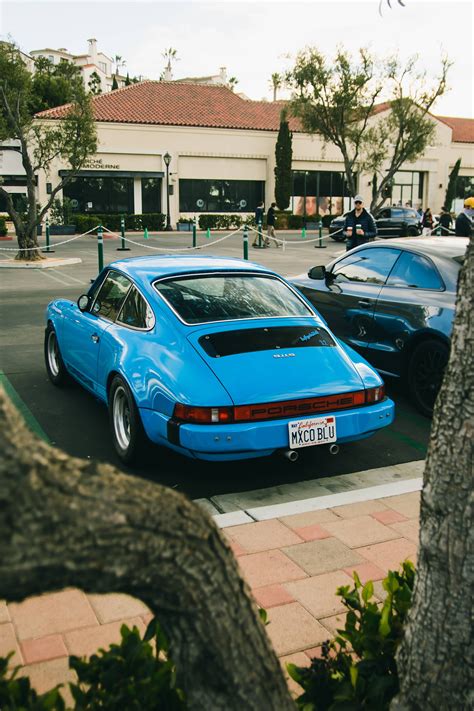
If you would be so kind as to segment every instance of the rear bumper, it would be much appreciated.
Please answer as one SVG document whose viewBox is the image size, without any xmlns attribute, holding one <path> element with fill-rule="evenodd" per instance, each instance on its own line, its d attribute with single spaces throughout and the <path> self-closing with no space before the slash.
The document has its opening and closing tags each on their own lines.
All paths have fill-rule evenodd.
<svg viewBox="0 0 474 711">
<path fill-rule="evenodd" d="M 295 418 L 222 425 L 210 425 L 178 424 L 168 417 L 155 411 L 141 410 L 142 421 L 148 437 L 156 443 L 170 447 L 186 455 L 200 459 L 226 461 L 271 455 L 276 450 L 289 448 L 288 422 Z M 368 437 L 380 429 L 392 423 L 394 418 L 394 402 L 387 397 L 383 402 L 360 408 L 323 414 L 335 416 L 336 422 L 337 443 L 344 443 Z"/>
</svg>

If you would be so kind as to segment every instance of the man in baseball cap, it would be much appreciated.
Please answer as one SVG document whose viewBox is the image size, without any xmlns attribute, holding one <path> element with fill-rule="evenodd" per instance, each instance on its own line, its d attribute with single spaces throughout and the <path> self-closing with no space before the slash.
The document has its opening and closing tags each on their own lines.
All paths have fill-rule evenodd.
<svg viewBox="0 0 474 711">
<path fill-rule="evenodd" d="M 363 197 L 359 194 L 354 197 L 355 208 L 346 215 L 344 226 L 344 232 L 346 236 L 346 251 L 365 243 L 374 238 L 377 234 L 377 230 L 375 222 L 372 216 L 363 206 Z"/>
<path fill-rule="evenodd" d="M 457 217 L 455 225 L 455 232 L 456 236 L 472 237 L 472 221 L 474 217 L 474 197 L 472 196 L 464 199 L 464 207 Z"/>
</svg>

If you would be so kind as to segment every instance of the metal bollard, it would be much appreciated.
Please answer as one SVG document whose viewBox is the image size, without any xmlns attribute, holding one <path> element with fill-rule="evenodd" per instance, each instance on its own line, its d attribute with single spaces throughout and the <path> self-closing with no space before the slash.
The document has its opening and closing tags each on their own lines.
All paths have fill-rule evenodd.
<svg viewBox="0 0 474 711">
<path fill-rule="evenodd" d="M 50 246 L 50 231 L 49 220 L 50 219 L 46 218 L 45 223 L 46 246 L 46 249 L 42 250 L 42 252 L 47 253 L 54 253 L 55 250 L 51 249 Z"/>
<path fill-rule="evenodd" d="M 306 237 L 306 229 L 304 226 L 302 229 L 302 238 L 305 239 Z"/>
<path fill-rule="evenodd" d="M 196 216 L 194 216 L 192 230 L 192 246 L 195 247 L 197 246 L 197 223 Z"/>
<path fill-rule="evenodd" d="M 209 239 L 211 235 L 210 233 L 210 229 L 208 226 L 206 233 L 206 238 Z"/>
<path fill-rule="evenodd" d="M 248 260 L 248 229 L 247 225 L 244 226 L 243 235 L 243 258 L 244 260 Z"/>
<path fill-rule="evenodd" d="M 326 245 L 323 245 L 322 242 L 322 222 L 323 221 L 319 220 L 318 225 L 318 245 L 315 245 L 315 248 L 326 248 Z"/>
<path fill-rule="evenodd" d="M 101 224 L 98 225 L 97 231 L 98 253 L 98 264 L 99 274 L 103 269 L 103 229 Z"/>
<path fill-rule="evenodd" d="M 149 236 L 148 232 L 148 228 L 146 226 L 144 229 L 144 239 L 147 240 L 148 240 Z"/>
<path fill-rule="evenodd" d="M 130 251 L 130 248 L 125 247 L 125 221 L 123 217 L 122 216 L 120 224 L 121 232 L 121 247 L 117 248 L 116 252 L 117 251 Z"/>
</svg>

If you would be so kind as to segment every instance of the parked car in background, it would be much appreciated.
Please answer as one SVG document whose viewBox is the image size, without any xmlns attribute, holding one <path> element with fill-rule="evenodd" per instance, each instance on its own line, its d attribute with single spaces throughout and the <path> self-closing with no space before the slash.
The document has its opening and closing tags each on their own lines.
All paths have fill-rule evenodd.
<svg viewBox="0 0 474 711">
<path fill-rule="evenodd" d="M 314 267 L 306 274 L 293 278 L 292 282 L 318 310 L 326 320 L 333 333 L 356 350 L 382 373 L 403 379 L 416 406 L 424 415 L 431 416 L 448 357 L 454 313 L 458 274 L 466 251 L 468 239 L 453 237 L 407 238 L 386 243 L 379 241 L 361 245 L 323 267 Z"/>
<path fill-rule="evenodd" d="M 337 449 L 339 444 L 368 437 L 393 421 L 394 405 L 385 395 L 381 376 L 357 352 L 336 340 L 314 308 L 283 278 L 261 266 L 242 260 L 195 256 L 136 257 L 112 263 L 104 269 L 89 290 L 76 303 L 62 298 L 48 304 L 46 316 L 45 349 L 46 370 L 53 385 L 62 386 L 70 375 L 108 406 L 113 442 L 120 458 L 128 464 L 139 454 L 144 437 L 193 458 L 221 461 L 265 456 L 279 450 L 294 462 L 301 447 L 324 445 Z"/>
<path fill-rule="evenodd" d="M 415 209 L 409 208 L 395 207 L 382 208 L 375 216 L 375 220 L 377 228 L 377 236 L 380 238 L 387 238 L 413 236 L 421 235 L 422 229 L 419 216 Z M 345 234 L 340 230 L 344 227 L 345 215 L 336 218 L 330 223 L 329 232 L 330 236 L 336 241 L 345 241 Z"/>
</svg>

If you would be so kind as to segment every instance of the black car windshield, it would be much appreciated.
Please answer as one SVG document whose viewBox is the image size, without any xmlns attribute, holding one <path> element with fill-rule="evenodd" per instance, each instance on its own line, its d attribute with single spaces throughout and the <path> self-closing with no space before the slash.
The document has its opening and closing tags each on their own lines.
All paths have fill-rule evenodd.
<svg viewBox="0 0 474 711">
<path fill-rule="evenodd" d="M 183 321 L 189 324 L 206 323 L 217 321 L 252 318 L 292 317 L 312 315 L 312 311 L 286 284 L 275 277 L 263 275 L 227 273 L 178 277 L 158 281 L 153 284 L 155 288 Z"/>
</svg>

